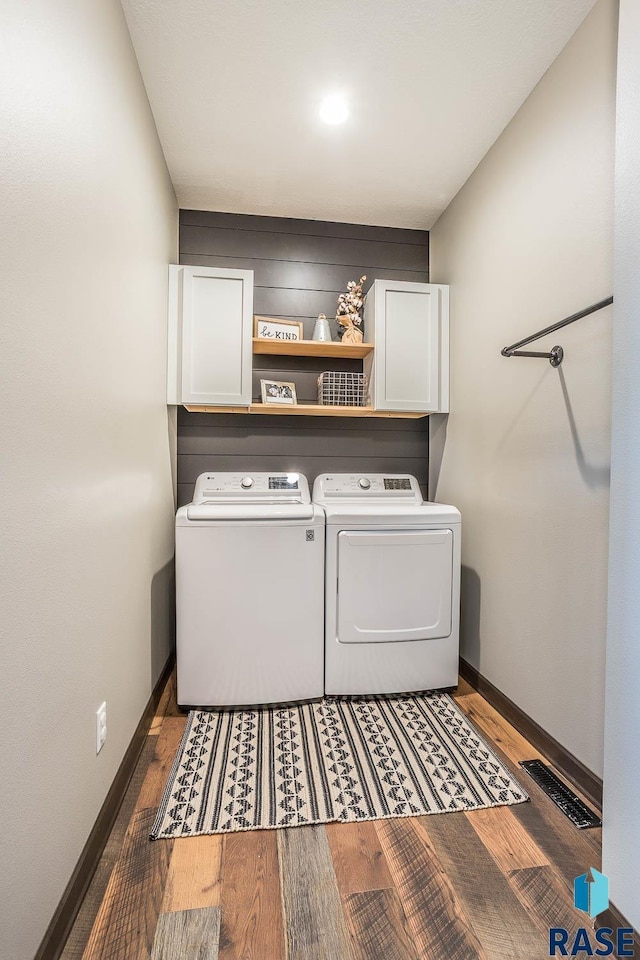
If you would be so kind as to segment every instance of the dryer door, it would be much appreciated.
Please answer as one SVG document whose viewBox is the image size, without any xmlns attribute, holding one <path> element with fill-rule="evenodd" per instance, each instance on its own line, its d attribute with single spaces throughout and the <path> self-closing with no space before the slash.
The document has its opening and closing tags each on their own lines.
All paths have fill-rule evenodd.
<svg viewBox="0 0 640 960">
<path fill-rule="evenodd" d="M 341 531 L 338 535 L 338 604 L 337 640 L 342 643 L 365 643 L 421 640 L 447 637 L 451 633 L 452 601 L 453 534 L 450 529 L 435 530 Z"/>
</svg>

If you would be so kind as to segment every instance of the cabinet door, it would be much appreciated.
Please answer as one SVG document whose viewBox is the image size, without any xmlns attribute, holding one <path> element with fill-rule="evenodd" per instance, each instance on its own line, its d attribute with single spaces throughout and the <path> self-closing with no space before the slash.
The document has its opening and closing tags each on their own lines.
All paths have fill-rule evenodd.
<svg viewBox="0 0 640 960">
<path fill-rule="evenodd" d="M 365 315 L 365 326 L 369 318 L 373 319 L 375 351 L 372 389 L 374 406 L 378 410 L 425 412 L 445 412 L 448 408 L 448 289 L 439 285 L 381 280 L 375 282 L 368 296 L 373 302 Z"/>
<path fill-rule="evenodd" d="M 253 272 L 218 268 L 194 267 L 176 267 L 182 273 L 176 297 L 182 315 L 177 324 L 181 346 L 181 369 L 180 402 L 211 405 L 249 405 L 251 400 L 252 325 L 253 309 Z"/>
</svg>

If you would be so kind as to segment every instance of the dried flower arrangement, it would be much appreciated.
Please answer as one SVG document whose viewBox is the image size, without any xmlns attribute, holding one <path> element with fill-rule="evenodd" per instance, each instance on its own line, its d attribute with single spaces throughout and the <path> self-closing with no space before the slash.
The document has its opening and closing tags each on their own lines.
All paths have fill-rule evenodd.
<svg viewBox="0 0 640 960">
<path fill-rule="evenodd" d="M 360 312 L 363 305 L 363 284 L 366 279 L 366 274 L 357 281 L 353 280 L 348 282 L 347 291 L 339 295 L 336 316 L 336 320 L 339 326 L 343 328 L 342 333 L 342 342 L 350 344 L 362 343 L 363 337 L 362 331 L 358 329 L 362 323 Z"/>
</svg>

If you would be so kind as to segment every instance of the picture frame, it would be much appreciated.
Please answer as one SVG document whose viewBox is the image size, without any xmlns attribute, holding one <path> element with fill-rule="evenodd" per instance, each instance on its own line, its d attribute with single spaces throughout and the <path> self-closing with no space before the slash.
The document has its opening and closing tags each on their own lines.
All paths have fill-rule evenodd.
<svg viewBox="0 0 640 960">
<path fill-rule="evenodd" d="M 254 315 L 254 338 L 285 342 L 299 341 L 304 339 L 303 328 L 303 321 L 286 320 Z"/>
<path fill-rule="evenodd" d="M 261 396 L 263 404 L 290 405 L 297 405 L 297 400 L 295 383 L 291 382 L 277 381 L 261 379 Z"/>
</svg>

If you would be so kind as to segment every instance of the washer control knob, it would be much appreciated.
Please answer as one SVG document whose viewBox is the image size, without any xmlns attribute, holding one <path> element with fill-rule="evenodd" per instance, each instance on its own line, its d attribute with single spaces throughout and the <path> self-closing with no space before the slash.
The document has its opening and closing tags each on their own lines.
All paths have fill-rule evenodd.
<svg viewBox="0 0 640 960">
<path fill-rule="evenodd" d="M 371 484 L 369 479 L 365 477 L 363 477 L 359 479 L 358 483 L 360 487 L 364 490 L 368 490 L 369 489 Z"/>
<path fill-rule="evenodd" d="M 252 478 L 250 477 L 244 477 L 241 481 L 241 487 L 245 489 L 248 489 L 252 487 L 254 482 Z"/>
</svg>

